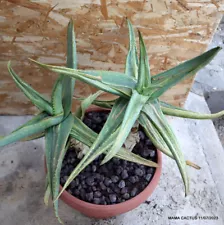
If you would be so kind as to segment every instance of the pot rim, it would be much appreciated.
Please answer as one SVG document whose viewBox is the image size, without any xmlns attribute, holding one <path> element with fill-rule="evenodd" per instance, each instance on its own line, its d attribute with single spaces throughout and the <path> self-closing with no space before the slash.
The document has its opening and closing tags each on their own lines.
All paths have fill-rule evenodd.
<svg viewBox="0 0 224 225">
<path fill-rule="evenodd" d="M 161 152 L 157 149 L 157 161 L 158 167 L 156 167 L 156 170 L 150 182 L 144 190 L 134 197 L 124 202 L 110 205 L 100 205 L 92 203 L 87 202 L 79 199 L 71 194 L 65 190 L 63 192 L 60 197 L 63 201 L 63 199 L 68 199 L 72 202 L 76 202 L 78 206 L 79 205 L 82 205 L 82 207 L 89 208 L 94 208 L 95 211 L 96 209 L 103 210 L 113 210 L 118 208 L 122 208 L 126 206 L 127 205 L 134 203 L 138 198 L 142 198 L 149 193 L 152 193 L 157 185 L 159 181 L 162 169 L 162 156 Z M 111 111 L 111 109 L 99 107 L 97 106 L 92 106 L 87 109 L 86 112 L 97 111 Z M 62 190 L 62 186 L 60 184 L 60 191 Z"/>
</svg>

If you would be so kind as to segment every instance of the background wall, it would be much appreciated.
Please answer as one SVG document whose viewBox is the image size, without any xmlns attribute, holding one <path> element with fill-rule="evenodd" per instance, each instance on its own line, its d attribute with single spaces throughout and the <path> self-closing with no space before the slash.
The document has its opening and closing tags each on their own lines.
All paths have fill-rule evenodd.
<svg viewBox="0 0 224 225">
<path fill-rule="evenodd" d="M 36 67 L 28 62 L 27 58 L 30 57 L 43 62 L 58 65 L 65 65 L 66 43 L 66 27 L 70 18 L 74 19 L 76 33 L 79 67 L 81 69 L 98 69 L 123 71 L 125 59 L 128 49 L 128 35 L 124 17 L 128 17 L 136 28 L 140 29 L 143 34 L 150 60 L 152 74 L 156 74 L 172 67 L 205 51 L 220 20 L 221 14 L 224 10 L 224 1 L 212 0 L 139 0 L 132 1 L 124 0 L 65 0 L 61 1 L 51 0 L 30 1 L 26 0 L 0 0 L 0 114 L 15 114 L 19 115 L 36 113 L 36 109 L 17 88 L 8 73 L 7 68 L 7 61 L 11 60 L 14 68 L 18 75 L 40 92 L 49 97 L 53 83 L 57 75 Z M 192 79 L 188 79 L 170 90 L 162 99 L 176 105 L 183 104 L 191 86 Z M 84 86 L 78 82 L 75 95 L 86 95 L 95 91 L 92 87 Z"/>
</svg>

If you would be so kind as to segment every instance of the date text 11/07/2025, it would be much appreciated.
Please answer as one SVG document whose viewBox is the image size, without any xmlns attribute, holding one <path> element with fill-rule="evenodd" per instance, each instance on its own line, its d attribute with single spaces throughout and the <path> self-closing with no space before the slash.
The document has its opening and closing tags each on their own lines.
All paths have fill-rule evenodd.
<svg viewBox="0 0 224 225">
<path fill-rule="evenodd" d="M 171 220 L 218 220 L 218 216 L 168 216 L 168 219 Z"/>
</svg>

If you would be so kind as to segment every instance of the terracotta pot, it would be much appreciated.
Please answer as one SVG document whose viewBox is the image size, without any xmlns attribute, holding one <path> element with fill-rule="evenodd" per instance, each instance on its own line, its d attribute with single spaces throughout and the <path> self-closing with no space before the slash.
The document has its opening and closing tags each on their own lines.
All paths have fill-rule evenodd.
<svg viewBox="0 0 224 225">
<path fill-rule="evenodd" d="M 115 216 L 120 214 L 125 213 L 137 207 L 142 203 L 147 200 L 147 199 L 152 193 L 156 187 L 159 181 L 161 173 L 162 161 L 162 156 L 161 152 L 157 149 L 157 162 L 159 166 L 156 170 L 154 175 L 150 183 L 149 184 L 143 191 L 133 198 L 124 202 L 118 204 L 110 205 L 98 205 L 86 202 L 79 199 L 73 196 L 66 191 L 63 192 L 60 198 L 62 200 L 71 207 L 75 209 L 85 215 L 89 217 L 101 219 L 103 219 Z"/>
<path fill-rule="evenodd" d="M 162 156 L 161 152 L 157 149 L 157 162 L 159 166 L 156 170 L 150 183 L 149 184 L 143 191 L 133 198 L 124 202 L 112 205 L 98 205 L 86 202 L 79 199 L 75 197 L 66 191 L 65 191 L 61 194 L 60 199 L 73 208 L 85 215 L 89 217 L 101 219 L 103 219 L 115 216 L 120 214 L 125 213 L 137 207 L 142 203 L 147 200 L 147 199 L 152 193 L 158 184 L 160 178 L 162 166 Z M 87 111 L 106 111 L 105 109 L 99 108 L 91 108 Z M 60 191 L 62 189 L 61 185 L 60 187 Z"/>
</svg>

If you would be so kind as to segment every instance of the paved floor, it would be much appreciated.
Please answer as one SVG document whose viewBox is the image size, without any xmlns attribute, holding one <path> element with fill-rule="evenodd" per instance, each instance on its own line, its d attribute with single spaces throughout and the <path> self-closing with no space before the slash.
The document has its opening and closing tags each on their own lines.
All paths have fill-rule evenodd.
<svg viewBox="0 0 224 225">
<path fill-rule="evenodd" d="M 183 185 L 177 168 L 174 162 L 166 157 L 163 157 L 163 171 L 159 185 L 153 195 L 149 198 L 149 202 L 143 204 L 134 210 L 130 212 L 108 220 L 97 220 L 88 218 L 75 211 L 67 206 L 62 202 L 60 202 L 60 214 L 64 221 L 68 225 L 104 225 L 109 224 L 120 225 L 124 224 L 137 225 L 159 224 L 157 225 L 180 224 L 189 225 L 196 224 L 205 224 L 224 225 L 223 211 L 224 193 L 222 192 L 224 181 L 224 169 L 222 165 L 224 157 L 224 153 L 212 122 L 210 121 L 199 121 L 174 118 L 169 119 L 177 135 L 186 158 L 191 160 L 198 164 L 203 168 L 199 171 L 188 168 L 190 178 L 191 194 L 185 198 L 183 191 Z M 43 199 L 45 176 L 43 168 L 43 139 L 24 143 L 16 143 L 1 149 L 0 166 L 0 225 L 32 225 L 57 224 L 51 208 L 44 207 Z M 0 119 L 0 135 L 6 134 L 24 122 L 29 117 L 14 117 L 2 116 Z M 186 104 L 186 108 L 204 112 L 209 111 L 204 98 L 195 94 L 191 93 Z M 169 220 L 168 216 L 217 216 L 219 220 Z"/>
</svg>

